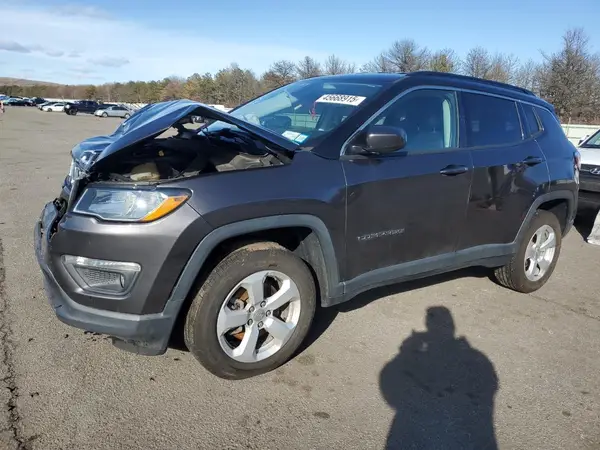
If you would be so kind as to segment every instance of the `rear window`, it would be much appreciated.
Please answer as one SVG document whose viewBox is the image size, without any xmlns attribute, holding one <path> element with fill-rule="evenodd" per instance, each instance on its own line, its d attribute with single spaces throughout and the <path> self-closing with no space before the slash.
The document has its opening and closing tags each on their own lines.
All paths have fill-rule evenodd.
<svg viewBox="0 0 600 450">
<path fill-rule="evenodd" d="M 532 106 L 527 104 L 522 104 L 528 129 L 528 135 L 531 136 L 537 134 L 541 129 L 537 116 Z"/>
<path fill-rule="evenodd" d="M 521 126 L 516 103 L 513 101 L 496 97 L 481 94 L 463 93 L 462 96 L 466 118 L 466 122 L 468 146 L 472 147 L 501 145 L 505 145 L 515 143 L 523 139 Z"/>
</svg>

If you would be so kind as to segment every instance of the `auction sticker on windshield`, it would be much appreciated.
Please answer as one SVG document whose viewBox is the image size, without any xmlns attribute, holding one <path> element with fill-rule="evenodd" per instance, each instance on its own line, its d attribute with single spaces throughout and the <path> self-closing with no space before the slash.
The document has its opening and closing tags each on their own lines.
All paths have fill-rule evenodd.
<svg viewBox="0 0 600 450">
<path fill-rule="evenodd" d="M 366 97 L 360 96 L 351 95 L 335 94 L 324 94 L 314 102 L 319 103 L 330 103 L 357 106 L 366 99 Z"/>
</svg>

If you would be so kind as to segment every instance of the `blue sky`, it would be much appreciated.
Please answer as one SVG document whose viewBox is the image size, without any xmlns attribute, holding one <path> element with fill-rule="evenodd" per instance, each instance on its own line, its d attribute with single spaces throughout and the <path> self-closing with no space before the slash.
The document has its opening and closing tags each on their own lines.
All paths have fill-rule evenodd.
<svg viewBox="0 0 600 450">
<path fill-rule="evenodd" d="M 188 76 L 194 73 L 214 72 L 234 61 L 260 74 L 276 59 L 300 60 L 305 54 L 323 60 L 331 53 L 360 66 L 385 49 L 395 40 L 411 38 L 433 50 L 446 47 L 454 49 L 462 58 L 472 46 L 482 45 L 492 52 L 512 53 L 522 61 L 541 58 L 540 51 L 552 52 L 560 47 L 562 34 L 570 27 L 583 27 L 589 35 L 591 47 L 600 52 L 598 0 L 518 0 L 487 1 L 427 0 L 408 2 L 381 0 L 354 2 L 335 0 L 304 0 L 300 2 L 288 2 L 284 0 L 229 0 L 213 2 L 193 0 L 0 0 L 0 75 L 68 83 L 98 83 L 117 81 L 157 79 L 172 75 Z"/>
</svg>

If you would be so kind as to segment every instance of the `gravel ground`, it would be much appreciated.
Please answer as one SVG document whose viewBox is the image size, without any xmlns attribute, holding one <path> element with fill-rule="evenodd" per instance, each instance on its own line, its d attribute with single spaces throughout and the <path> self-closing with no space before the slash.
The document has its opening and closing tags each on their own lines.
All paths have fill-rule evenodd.
<svg viewBox="0 0 600 450">
<path fill-rule="evenodd" d="M 532 295 L 517 294 L 499 287 L 481 270 L 470 270 L 370 292 L 341 307 L 321 312 L 306 351 L 274 373 L 236 383 L 218 379 L 205 372 L 189 353 L 170 349 L 163 357 L 140 357 L 115 349 L 105 337 L 88 334 L 59 323 L 46 301 L 32 246 L 32 228 L 44 203 L 57 194 L 68 167 L 70 147 L 86 137 L 112 132 L 119 120 L 41 112 L 36 109 L 12 107 L 0 121 L 0 323 L 1 381 L 0 448 L 62 449 L 267 448 L 379 449 L 413 441 L 415 448 L 430 448 L 577 449 L 600 449 L 600 248 L 585 243 L 580 233 L 590 224 L 582 223 L 566 237 L 558 267 L 546 286 Z"/>
</svg>

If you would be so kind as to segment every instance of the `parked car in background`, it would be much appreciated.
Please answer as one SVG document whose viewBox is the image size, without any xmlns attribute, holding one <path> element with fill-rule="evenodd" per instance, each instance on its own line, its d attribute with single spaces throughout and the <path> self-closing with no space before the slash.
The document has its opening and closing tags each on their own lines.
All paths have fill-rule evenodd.
<svg viewBox="0 0 600 450">
<path fill-rule="evenodd" d="M 580 153 L 581 157 L 580 186 L 579 191 L 579 210 L 593 210 L 598 211 L 600 208 L 600 129 L 580 143 L 578 149 Z"/>
<path fill-rule="evenodd" d="M 7 100 L 4 101 L 4 104 L 10 106 L 33 106 L 33 103 L 29 99 L 18 97 L 12 97 Z"/>
<path fill-rule="evenodd" d="M 93 114 L 97 110 L 100 105 L 98 102 L 89 100 L 80 100 L 73 102 L 67 102 L 64 106 L 64 112 L 69 115 L 75 115 L 78 113 L 84 113 Z"/>
<path fill-rule="evenodd" d="M 57 101 L 46 101 L 46 102 L 38 104 L 37 107 L 38 109 L 42 110 L 44 106 L 47 106 L 51 104 L 57 103 Z"/>
<path fill-rule="evenodd" d="M 66 324 L 111 336 L 116 347 L 148 355 L 164 353 L 177 323 L 181 323 L 187 348 L 209 371 L 223 378 L 244 378 L 274 369 L 293 356 L 309 332 L 317 304 L 334 306 L 372 288 L 471 266 L 490 267 L 499 283 L 518 292 L 535 292 L 549 280 L 558 261 L 563 236 L 571 229 L 577 208 L 579 153 L 563 132 L 553 106 L 523 88 L 452 74 L 418 72 L 406 74 L 358 74 L 311 78 L 276 89 L 227 113 L 190 100 L 155 103 L 136 112 L 110 135 L 88 139 L 73 147 L 71 165 L 58 196 L 45 205 L 35 229 L 35 249 L 53 311 Z M 197 130 L 188 127 L 194 115 L 204 117 L 210 124 Z M 174 128 L 178 134 L 165 137 L 162 132 Z"/>
<path fill-rule="evenodd" d="M 118 117 L 128 119 L 131 115 L 131 110 L 121 105 L 107 106 L 103 103 L 94 113 L 95 116 L 102 117 Z"/>
<path fill-rule="evenodd" d="M 39 97 L 35 97 L 31 99 L 30 99 L 33 105 L 31 106 L 38 106 L 47 102 L 46 99 Z"/>
<path fill-rule="evenodd" d="M 47 112 L 63 112 L 65 106 L 65 102 L 53 102 L 53 103 L 46 105 L 42 107 L 42 111 Z"/>
</svg>

